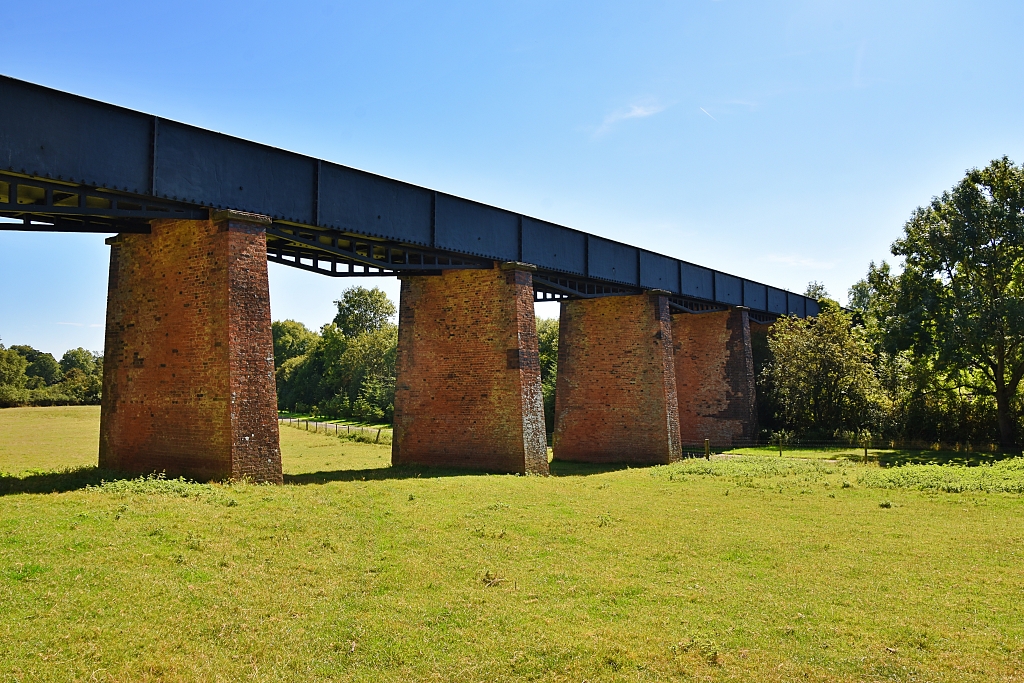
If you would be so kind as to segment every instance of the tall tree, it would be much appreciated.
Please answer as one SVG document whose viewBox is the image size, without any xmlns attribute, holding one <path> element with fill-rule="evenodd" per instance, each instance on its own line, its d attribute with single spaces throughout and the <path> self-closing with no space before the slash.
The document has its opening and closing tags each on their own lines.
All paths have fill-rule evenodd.
<svg viewBox="0 0 1024 683">
<path fill-rule="evenodd" d="M 29 362 L 21 355 L 14 350 L 6 350 L 2 344 L 0 344 L 0 385 L 20 388 L 24 386 L 27 380 L 26 371 Z"/>
<path fill-rule="evenodd" d="M 900 345 L 922 354 L 934 354 L 939 370 L 971 372 L 984 380 L 977 389 L 995 396 L 1001 444 L 1009 448 L 1015 441 L 1012 403 L 1024 374 L 1024 170 L 1005 157 L 992 161 L 985 169 L 972 169 L 960 183 L 924 207 L 918 208 L 904 227 L 904 237 L 893 244 L 892 253 L 905 258 L 904 271 L 896 279 L 897 294 L 885 325 Z"/>
<path fill-rule="evenodd" d="M 820 436 L 832 437 L 843 431 L 859 431 L 872 426 L 880 397 L 877 379 L 871 363 L 874 355 L 866 339 L 862 328 L 853 326 L 850 314 L 841 310 L 835 302 L 824 298 L 821 311 L 816 318 L 783 317 L 774 323 L 768 336 L 771 359 L 763 371 L 773 394 L 771 398 L 779 413 L 778 417 L 786 427 L 805 433 L 816 433 Z"/>
<path fill-rule="evenodd" d="M 102 357 L 83 348 L 79 348 L 68 350 L 62 357 L 59 363 L 60 368 L 62 372 L 67 373 L 72 369 L 76 369 L 87 375 L 93 375 L 101 372 L 101 367 Z"/>
<path fill-rule="evenodd" d="M 26 374 L 30 379 L 30 388 L 36 388 L 40 386 L 48 386 L 60 382 L 63 377 L 63 373 L 57 361 L 51 354 L 43 352 L 26 345 L 12 345 L 9 350 L 16 352 L 24 357 L 28 363 Z"/>
<path fill-rule="evenodd" d="M 308 329 L 303 323 L 289 319 L 282 321 L 273 321 L 272 326 L 272 334 L 274 349 L 275 367 L 279 368 L 289 359 L 304 355 L 313 348 L 318 338 L 316 333 Z"/>
<path fill-rule="evenodd" d="M 536 322 L 543 401 L 547 433 L 554 432 L 554 415 L 559 333 L 559 318 L 538 318 Z"/>
<path fill-rule="evenodd" d="M 339 310 L 333 321 L 346 337 L 355 337 L 362 333 L 374 332 L 385 326 L 396 313 L 396 308 L 384 291 L 376 287 L 369 289 L 360 286 L 345 288 L 340 300 L 334 302 Z"/>
</svg>

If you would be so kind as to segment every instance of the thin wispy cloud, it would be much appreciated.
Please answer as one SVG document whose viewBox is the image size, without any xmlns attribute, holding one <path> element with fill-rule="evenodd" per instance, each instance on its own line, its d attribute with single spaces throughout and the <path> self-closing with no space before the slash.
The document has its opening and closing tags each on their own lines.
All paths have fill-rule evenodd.
<svg viewBox="0 0 1024 683">
<path fill-rule="evenodd" d="M 760 103 L 757 101 L 742 99 L 732 99 L 728 100 L 724 100 L 721 104 L 726 105 L 736 105 L 748 108 L 749 109 L 754 109 L 758 107 Z"/>
<path fill-rule="evenodd" d="M 707 110 L 702 107 L 699 107 L 700 110 L 713 120 L 716 121 L 715 117 L 710 114 Z"/>
<path fill-rule="evenodd" d="M 667 109 L 666 105 L 656 104 L 632 104 L 629 107 L 617 110 L 607 115 L 602 123 L 594 132 L 594 137 L 599 137 L 607 134 L 618 124 L 627 120 L 645 118 L 655 115 Z"/>
<path fill-rule="evenodd" d="M 834 268 L 835 262 L 820 261 L 815 259 L 793 255 L 769 254 L 766 260 L 776 263 L 784 265 L 805 268 L 820 269 L 825 270 Z"/>
</svg>

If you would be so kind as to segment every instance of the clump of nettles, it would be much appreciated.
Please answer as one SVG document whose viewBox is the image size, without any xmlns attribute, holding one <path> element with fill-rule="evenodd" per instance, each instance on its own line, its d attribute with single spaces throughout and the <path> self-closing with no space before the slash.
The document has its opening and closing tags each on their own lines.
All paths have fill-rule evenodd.
<svg viewBox="0 0 1024 683">
<path fill-rule="evenodd" d="M 859 475 L 858 482 L 864 486 L 874 488 L 927 490 L 953 493 L 970 492 L 989 492 L 1024 493 L 1024 458 L 1017 457 L 980 466 L 949 465 L 909 465 L 876 470 L 869 469 Z"/>
<path fill-rule="evenodd" d="M 923 490 L 952 493 L 973 492 L 1006 493 L 1024 494 L 1024 457 L 1017 457 L 979 466 L 923 464 L 910 464 L 886 468 L 858 467 L 856 482 L 865 488 Z M 717 460 L 691 459 L 651 469 L 652 476 L 666 476 L 670 480 L 684 482 L 687 476 L 697 476 L 721 478 L 741 486 L 757 488 L 769 488 L 785 484 L 805 486 L 816 483 L 831 486 L 825 477 L 835 475 L 838 479 L 831 482 L 846 490 L 851 487 L 846 468 L 832 463 L 810 460 L 745 455 L 737 458 Z"/>
<path fill-rule="evenodd" d="M 159 495 L 192 498 L 213 504 L 218 504 L 230 507 L 237 505 L 237 501 L 228 494 L 224 486 L 213 484 L 202 484 L 182 478 L 168 479 L 164 473 L 158 473 L 131 479 L 108 481 L 86 487 L 87 491 L 118 496 L 143 495 Z"/>
<path fill-rule="evenodd" d="M 674 481 L 685 481 L 687 476 L 699 476 L 721 478 L 732 482 L 741 487 L 762 488 L 777 486 L 780 480 L 793 484 L 824 483 L 826 477 L 836 474 L 838 470 L 836 464 L 820 461 L 758 456 L 743 456 L 736 458 L 717 460 L 706 460 L 702 458 L 685 459 L 669 465 L 652 468 L 652 476 L 665 476 Z"/>
</svg>

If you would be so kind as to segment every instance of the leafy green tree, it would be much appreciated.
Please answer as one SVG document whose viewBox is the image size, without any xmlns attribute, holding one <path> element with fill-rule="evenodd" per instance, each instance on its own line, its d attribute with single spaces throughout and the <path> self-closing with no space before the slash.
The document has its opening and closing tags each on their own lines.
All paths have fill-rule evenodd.
<svg viewBox="0 0 1024 683">
<path fill-rule="evenodd" d="M 536 320 L 541 378 L 541 382 L 546 428 L 549 434 L 554 431 L 554 412 L 558 354 L 558 344 L 559 322 L 557 318 L 541 318 Z"/>
<path fill-rule="evenodd" d="M 934 359 L 937 370 L 961 374 L 976 392 L 989 394 L 995 397 L 1000 443 L 1011 447 L 1016 439 L 1013 403 L 1024 374 L 1024 170 L 1005 157 L 992 161 L 986 168 L 970 170 L 962 181 L 924 207 L 918 208 L 904 227 L 904 237 L 893 244 L 892 254 L 904 257 L 904 270 L 891 284 L 894 294 L 878 320 L 891 344 Z"/>
<path fill-rule="evenodd" d="M 805 296 L 818 300 L 830 298 L 829 294 L 823 283 L 816 281 L 811 281 L 808 285 L 805 291 Z"/>
<path fill-rule="evenodd" d="M 99 363 L 102 357 L 80 347 L 66 351 L 59 363 L 60 368 L 64 374 L 75 368 L 86 375 L 94 375 L 101 371 Z"/>
<path fill-rule="evenodd" d="M 878 429 L 897 440 L 933 443 L 995 443 L 1000 439 L 993 393 L 983 389 L 985 381 L 976 370 L 939 365 L 934 349 L 913 348 L 905 325 L 901 323 L 899 312 L 902 303 L 898 275 L 894 274 L 889 264 L 883 261 L 879 266 L 871 262 L 866 277 L 850 287 L 848 307 L 856 312 L 857 320 L 862 323 L 876 353 L 876 373 L 889 402 L 889 409 Z"/>
<path fill-rule="evenodd" d="M 874 354 L 862 328 L 852 326 L 852 317 L 831 300 L 824 299 L 820 314 L 815 318 L 783 317 L 774 323 L 768 335 L 768 343 L 771 358 L 764 370 L 773 393 L 771 401 L 776 407 L 783 426 L 800 432 L 833 438 L 843 432 L 860 432 L 875 424 L 881 395 L 872 364 Z"/>
<path fill-rule="evenodd" d="M 337 306 L 338 312 L 333 321 L 346 337 L 355 337 L 362 333 L 373 332 L 380 329 L 392 319 L 396 312 L 396 308 L 384 291 L 376 287 L 369 289 L 358 286 L 345 288 L 340 299 L 334 302 Z"/>
<path fill-rule="evenodd" d="M 12 350 L 8 350 L 0 343 L 0 407 L 11 407 L 25 404 L 28 399 L 28 392 L 25 388 L 28 379 L 25 373 L 28 364 L 24 357 Z"/>
<path fill-rule="evenodd" d="M 397 349 L 398 326 L 389 323 L 374 331 L 365 332 L 350 340 L 337 365 L 336 386 L 346 388 L 351 400 L 357 398 L 366 379 L 371 377 L 382 378 L 394 378 Z"/>
<path fill-rule="evenodd" d="M 23 356 L 13 349 L 8 350 L 2 345 L 0 345 L 0 385 L 16 388 L 21 388 L 25 386 L 27 379 L 26 370 L 28 366 L 28 362 Z"/>
<path fill-rule="evenodd" d="M 102 380 L 100 374 L 95 373 L 87 374 L 75 366 L 64 372 L 64 378 L 58 386 L 62 395 L 60 402 L 76 404 L 94 404 L 99 402 L 101 397 Z"/>
<path fill-rule="evenodd" d="M 59 364 L 51 354 L 43 352 L 26 345 L 13 345 L 9 350 L 16 352 L 26 359 L 28 363 L 26 371 L 29 381 L 30 388 L 39 388 L 43 386 L 49 386 L 59 383 L 64 375 Z"/>
<path fill-rule="evenodd" d="M 274 349 L 275 367 L 280 368 L 285 361 L 306 354 L 316 342 L 317 334 L 309 329 L 302 323 L 292 320 L 285 320 L 272 322 L 272 333 Z"/>
<path fill-rule="evenodd" d="M 292 321 L 275 324 L 275 359 L 281 358 L 276 372 L 279 406 L 284 409 L 309 410 L 328 417 L 351 417 L 374 422 L 392 419 L 394 409 L 395 365 L 397 350 L 397 326 L 389 321 L 396 308 L 380 289 L 347 288 L 338 302 L 339 313 L 334 321 L 315 333 Z"/>
</svg>

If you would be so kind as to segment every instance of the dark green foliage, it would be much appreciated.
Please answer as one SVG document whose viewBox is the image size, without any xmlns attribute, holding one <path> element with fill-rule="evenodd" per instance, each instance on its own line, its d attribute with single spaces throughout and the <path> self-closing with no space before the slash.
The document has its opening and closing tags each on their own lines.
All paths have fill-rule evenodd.
<svg viewBox="0 0 1024 683">
<path fill-rule="evenodd" d="M 558 319 L 542 319 L 536 319 L 544 412 L 547 433 L 551 434 L 554 429 L 554 415 L 556 380 L 558 356 L 559 324 Z"/>
<path fill-rule="evenodd" d="M 885 262 L 869 265 L 867 276 L 849 290 L 849 306 L 854 312 L 856 351 L 851 346 L 842 365 L 860 368 L 850 376 L 859 377 L 848 390 L 837 394 L 860 418 L 835 420 L 833 411 L 817 412 L 815 397 L 793 393 L 793 386 L 809 377 L 808 360 L 794 360 L 793 354 L 769 358 L 759 384 L 763 426 L 824 434 L 839 427 L 843 430 L 863 429 L 898 441 L 957 444 L 985 447 L 998 441 L 1004 449 L 1016 450 L 1021 418 L 1021 384 L 1024 379 L 1024 170 L 1003 156 L 982 169 L 971 169 L 959 184 L 914 212 L 891 251 L 904 260 L 900 272 Z M 796 343 L 800 333 L 821 325 L 783 322 L 772 335 L 779 350 Z M 807 292 L 818 296 L 824 291 L 813 282 Z M 871 371 L 862 363 L 849 364 L 854 357 L 866 359 Z"/>
<path fill-rule="evenodd" d="M 7 350 L 0 344 L 0 407 L 7 407 L 23 405 L 28 401 L 29 392 L 26 388 L 27 380 L 26 371 L 28 364 L 24 357 L 13 350 Z"/>
<path fill-rule="evenodd" d="M 78 370 L 87 375 L 95 374 L 101 370 L 102 357 L 83 348 L 79 348 L 70 350 L 65 353 L 59 363 L 60 368 L 65 374 L 72 370 Z"/>
<path fill-rule="evenodd" d="M 395 307 L 381 290 L 356 287 L 345 291 L 338 303 L 339 313 L 334 322 L 324 326 L 318 334 L 293 321 L 275 323 L 275 354 L 279 408 L 311 413 L 330 418 L 348 417 L 368 422 L 391 422 L 394 410 L 395 366 L 397 346 L 397 326 L 387 320 L 394 313 Z"/>
<path fill-rule="evenodd" d="M 285 320 L 272 322 L 272 332 L 274 348 L 275 367 L 280 368 L 287 360 L 301 356 L 308 352 L 316 342 L 317 336 L 315 332 L 311 331 L 302 323 L 292 320 Z"/>
<path fill-rule="evenodd" d="M 864 432 L 877 423 L 885 402 L 872 364 L 875 356 L 862 328 L 853 327 L 851 317 L 834 302 L 824 298 L 821 311 L 817 318 L 782 317 L 773 325 L 767 339 L 772 361 L 764 368 L 763 386 L 770 386 L 777 419 L 785 429 L 827 438 L 835 437 L 845 432 Z"/>
<path fill-rule="evenodd" d="M 102 382 L 102 357 L 81 348 L 67 351 L 58 365 L 52 355 L 21 345 L 6 349 L 0 344 L 0 407 L 10 407 L 28 405 L 65 405 L 94 404 L 100 401 Z"/>
<path fill-rule="evenodd" d="M 892 403 L 888 428 L 896 438 L 970 444 L 998 443 L 1009 449 L 1017 442 L 1020 413 L 1020 387 L 1024 369 L 1024 170 L 1003 156 L 985 168 L 971 170 L 959 184 L 914 212 L 891 251 L 904 259 L 902 272 L 895 273 L 888 263 L 870 264 L 867 276 L 850 289 L 850 304 L 857 312 L 878 355 L 878 375 Z"/>
<path fill-rule="evenodd" d="M 892 284 L 898 293 L 884 317 L 886 329 L 898 346 L 932 358 L 937 371 L 956 375 L 975 393 L 995 397 L 1000 440 L 1005 447 L 1014 444 L 1015 435 L 1012 404 L 1024 375 L 1024 170 L 1003 156 L 982 170 L 972 169 L 957 186 L 916 211 L 905 227 L 905 236 L 893 245 L 893 254 L 905 258 L 904 270 Z"/>
<path fill-rule="evenodd" d="M 396 313 L 396 308 L 384 292 L 378 288 L 368 289 L 356 286 L 348 288 L 344 291 L 340 300 L 334 302 L 337 306 L 338 312 L 333 321 L 345 337 L 355 337 L 363 333 L 368 333 L 376 331 L 387 325 Z"/>
<path fill-rule="evenodd" d="M 38 388 L 42 386 L 49 386 L 59 383 L 63 377 L 63 371 L 54 357 L 50 354 L 35 349 L 30 346 L 20 345 L 10 346 L 10 350 L 16 352 L 25 358 L 28 363 L 25 373 L 29 380 L 28 384 L 29 388 Z"/>
<path fill-rule="evenodd" d="M 0 385 L 15 387 L 24 387 L 27 381 L 26 370 L 28 366 L 28 362 L 23 356 L 13 349 L 8 350 L 0 344 Z"/>
</svg>

